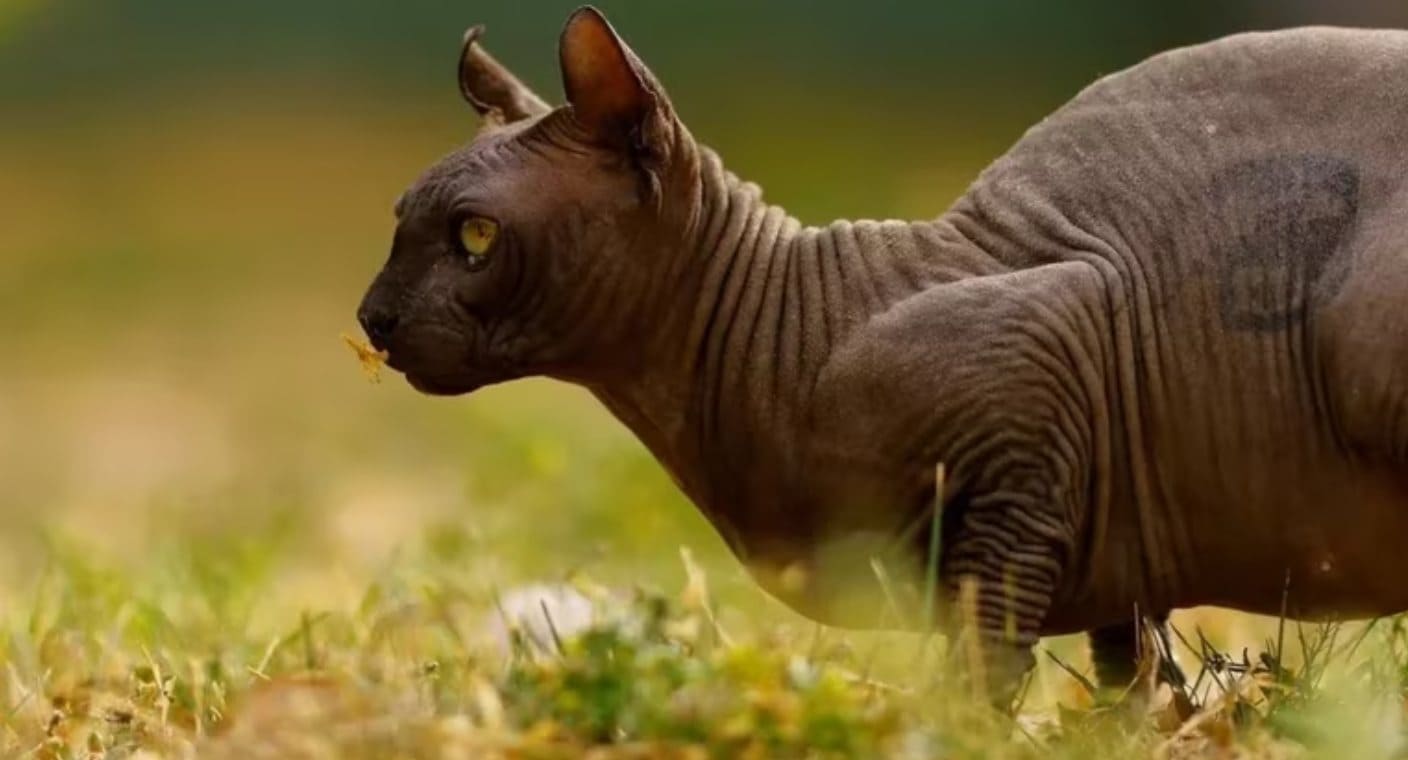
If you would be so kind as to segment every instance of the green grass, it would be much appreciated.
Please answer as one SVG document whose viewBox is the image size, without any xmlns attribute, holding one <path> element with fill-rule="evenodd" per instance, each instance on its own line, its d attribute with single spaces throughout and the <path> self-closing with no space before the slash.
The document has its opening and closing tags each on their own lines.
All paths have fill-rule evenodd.
<svg viewBox="0 0 1408 760">
<path fill-rule="evenodd" d="M 606 588 L 581 575 L 560 581 L 594 603 L 593 620 L 557 620 L 549 607 L 518 612 L 506 638 L 492 633 L 502 591 L 477 573 L 479 547 L 467 537 L 434 530 L 378 573 L 353 604 L 291 609 L 258 622 L 264 605 L 278 606 L 305 546 L 294 525 L 276 522 L 158 550 L 123 565 L 104 561 L 95 547 L 50 539 L 47 567 L 24 601 L 12 604 L 0 650 L 0 757 L 481 757 L 575 757 L 590 750 L 598 757 L 1038 757 L 1219 756 L 1228 751 L 1268 757 L 1316 755 L 1390 758 L 1402 752 L 1405 690 L 1408 686 L 1408 626 L 1401 618 L 1354 626 L 1291 625 L 1256 652 L 1221 653 L 1194 631 L 1180 633 L 1200 643 L 1177 654 L 1196 677 L 1187 692 L 1202 711 L 1183 715 L 1168 694 L 1158 694 L 1146 714 L 1084 692 L 1079 680 L 1048 661 L 1033 678 L 1018 722 L 1010 722 L 973 697 L 960 647 L 936 637 L 855 634 L 779 624 L 718 607 L 703 570 L 690 564 L 683 589 Z"/>
</svg>

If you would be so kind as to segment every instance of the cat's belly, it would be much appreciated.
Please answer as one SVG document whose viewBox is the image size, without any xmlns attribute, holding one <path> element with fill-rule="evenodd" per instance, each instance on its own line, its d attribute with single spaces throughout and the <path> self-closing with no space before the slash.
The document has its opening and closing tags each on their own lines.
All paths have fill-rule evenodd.
<svg viewBox="0 0 1408 760">
<path fill-rule="evenodd" d="M 1234 534 L 1238 541 L 1219 543 L 1225 555 L 1199 563 L 1201 576 L 1186 598 L 1173 606 L 1209 604 L 1269 615 L 1283 613 L 1297 619 L 1362 618 L 1408 611 L 1408 474 L 1346 468 L 1337 470 L 1332 463 L 1324 468 L 1330 475 L 1282 502 L 1278 520 L 1272 524 L 1211 527 Z"/>
</svg>

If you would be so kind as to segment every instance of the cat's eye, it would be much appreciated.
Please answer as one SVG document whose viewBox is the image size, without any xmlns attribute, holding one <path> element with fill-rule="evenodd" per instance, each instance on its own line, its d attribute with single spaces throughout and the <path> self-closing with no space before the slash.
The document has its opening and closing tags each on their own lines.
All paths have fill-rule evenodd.
<svg viewBox="0 0 1408 760">
<path fill-rule="evenodd" d="M 487 263 L 488 255 L 499 233 L 499 226 L 494 220 L 479 216 L 470 216 L 462 222 L 459 232 L 460 244 L 471 265 L 482 266 Z"/>
</svg>

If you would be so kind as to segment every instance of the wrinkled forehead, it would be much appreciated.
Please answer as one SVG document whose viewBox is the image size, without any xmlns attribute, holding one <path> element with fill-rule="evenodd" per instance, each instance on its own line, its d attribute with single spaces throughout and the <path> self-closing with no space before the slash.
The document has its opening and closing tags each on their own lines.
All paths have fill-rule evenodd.
<svg viewBox="0 0 1408 760">
<path fill-rule="evenodd" d="M 513 152 L 512 135 L 482 132 L 471 141 L 438 160 L 425 170 L 399 198 L 396 208 L 397 216 L 403 216 L 417 210 L 442 207 L 448 204 L 477 178 L 484 178 L 503 168 L 507 154 Z"/>
<path fill-rule="evenodd" d="M 481 195 L 490 200 L 511 192 L 516 202 L 550 201 L 553 197 L 574 198 L 601 188 L 610 168 L 620 161 L 613 154 L 580 141 L 565 123 L 561 112 L 553 112 L 540 117 L 525 119 L 511 124 L 486 126 L 471 141 L 431 165 L 402 196 L 397 205 L 398 216 L 423 212 L 442 211 L 467 196 Z"/>
<path fill-rule="evenodd" d="M 397 215 L 432 207 L 443 207 L 478 184 L 492 184 L 496 178 L 502 178 L 536 165 L 562 161 L 579 152 L 562 139 L 549 139 L 555 112 L 543 116 L 526 119 L 510 124 L 487 124 L 467 143 L 432 164 L 402 195 L 397 204 Z"/>
</svg>

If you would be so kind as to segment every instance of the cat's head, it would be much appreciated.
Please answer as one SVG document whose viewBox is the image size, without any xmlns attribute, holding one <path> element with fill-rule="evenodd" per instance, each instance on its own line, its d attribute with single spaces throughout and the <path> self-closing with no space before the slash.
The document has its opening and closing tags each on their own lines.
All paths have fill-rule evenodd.
<svg viewBox="0 0 1408 760">
<path fill-rule="evenodd" d="M 668 256 L 690 224 L 698 198 L 692 144 L 659 83 L 596 9 L 584 8 L 571 15 L 561 36 L 559 55 L 566 105 L 553 109 L 481 48 L 478 27 L 467 32 L 459 66 L 460 91 L 485 122 L 474 140 L 432 166 L 406 192 L 396 207 L 397 225 L 389 259 L 363 299 L 357 317 L 372 342 L 416 389 L 435 394 L 465 393 L 487 384 L 535 374 L 574 378 L 605 362 L 619 362 L 648 331 L 668 293 L 663 291 L 670 266 Z"/>
</svg>

